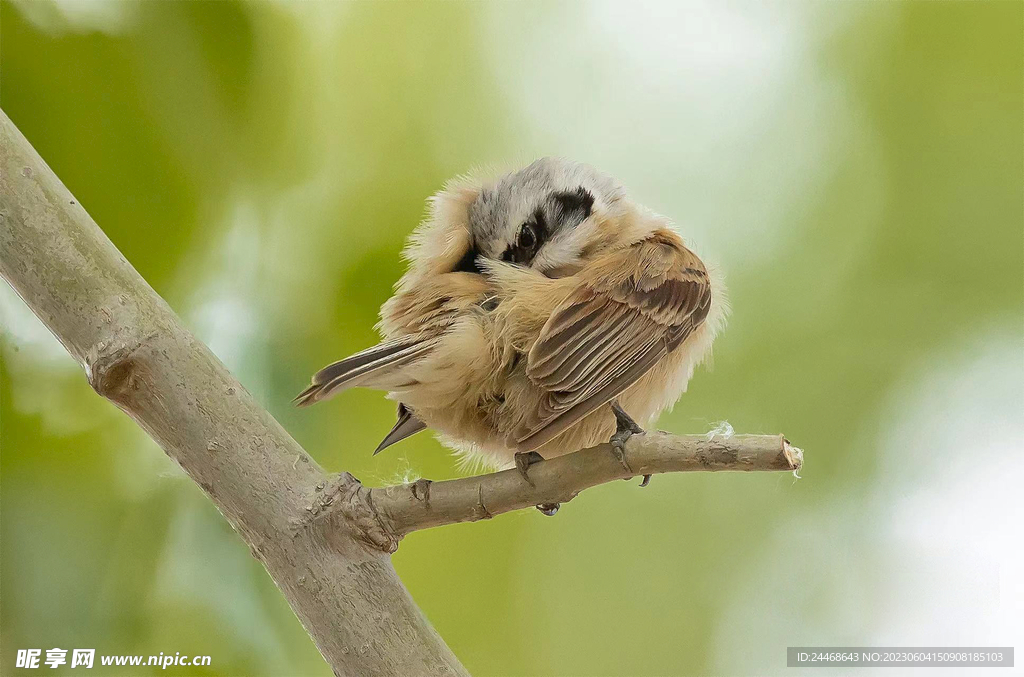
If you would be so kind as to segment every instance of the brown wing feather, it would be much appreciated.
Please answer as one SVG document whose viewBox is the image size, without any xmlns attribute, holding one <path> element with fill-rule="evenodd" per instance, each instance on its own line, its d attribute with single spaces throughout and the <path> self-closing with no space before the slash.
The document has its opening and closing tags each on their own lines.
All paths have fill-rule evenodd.
<svg viewBox="0 0 1024 677">
<path fill-rule="evenodd" d="M 521 450 L 536 449 L 627 389 L 677 346 L 703 321 L 710 307 L 711 293 L 706 267 L 672 234 L 664 233 L 605 258 L 578 274 L 579 285 L 550 317 L 528 355 L 527 374 L 533 383 L 546 391 L 535 413 L 516 430 L 516 443 Z"/>
</svg>

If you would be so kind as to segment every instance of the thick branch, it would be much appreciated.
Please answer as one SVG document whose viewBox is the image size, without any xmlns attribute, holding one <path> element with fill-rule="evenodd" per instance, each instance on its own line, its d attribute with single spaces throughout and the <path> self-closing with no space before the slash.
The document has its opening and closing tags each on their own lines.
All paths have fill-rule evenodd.
<svg viewBox="0 0 1024 677">
<path fill-rule="evenodd" d="M 378 543 L 365 543 L 372 535 L 356 521 L 339 518 L 315 525 L 309 518 L 328 482 L 322 470 L 254 399 L 201 342 L 195 339 L 118 251 L 10 121 L 0 111 L 0 273 L 85 369 L 93 388 L 136 420 L 210 497 L 268 571 L 336 674 L 367 675 L 465 674 L 464 669 L 415 606 Z M 350 511 L 356 517 L 369 513 L 369 507 Z M 139 228 L 146 228 L 145 214 L 139 214 Z"/>
<path fill-rule="evenodd" d="M 423 480 L 410 484 L 370 489 L 369 496 L 381 526 L 397 540 L 413 531 L 447 524 L 485 519 L 501 513 L 542 504 L 563 503 L 572 499 L 584 489 L 612 481 L 650 474 L 695 471 L 797 471 L 802 467 L 802 450 L 792 446 L 782 435 L 684 436 L 653 432 L 643 435 L 635 435 L 626 442 L 624 463 L 606 444 L 558 457 L 530 466 L 527 480 L 516 470 L 438 482 Z"/>
</svg>

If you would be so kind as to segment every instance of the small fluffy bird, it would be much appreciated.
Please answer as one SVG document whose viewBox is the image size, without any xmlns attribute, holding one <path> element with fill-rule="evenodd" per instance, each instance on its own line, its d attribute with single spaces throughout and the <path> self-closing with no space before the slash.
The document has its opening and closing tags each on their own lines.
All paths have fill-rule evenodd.
<svg viewBox="0 0 1024 677">
<path fill-rule="evenodd" d="M 383 390 L 398 403 L 398 420 L 376 452 L 428 427 L 468 463 L 498 469 L 516 466 L 526 476 L 530 463 L 610 441 L 621 455 L 624 440 L 651 423 L 683 393 L 696 366 L 708 356 L 713 339 L 723 326 L 727 311 L 723 280 L 688 248 L 667 219 L 633 202 L 618 182 L 586 165 L 556 158 L 545 158 L 492 180 L 457 178 L 431 199 L 429 216 L 411 237 L 404 254 L 410 265 L 381 311 L 381 343 L 322 369 L 296 400 L 300 406 L 313 404 L 354 386 Z"/>
</svg>

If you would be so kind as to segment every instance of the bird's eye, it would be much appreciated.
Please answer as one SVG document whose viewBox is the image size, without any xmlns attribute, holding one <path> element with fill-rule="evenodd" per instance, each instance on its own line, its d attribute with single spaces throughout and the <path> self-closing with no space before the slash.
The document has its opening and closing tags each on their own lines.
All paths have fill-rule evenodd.
<svg viewBox="0 0 1024 677">
<path fill-rule="evenodd" d="M 532 250 L 537 242 L 537 237 L 535 227 L 532 223 L 526 223 L 521 227 L 517 236 L 516 245 L 525 250 Z"/>
</svg>

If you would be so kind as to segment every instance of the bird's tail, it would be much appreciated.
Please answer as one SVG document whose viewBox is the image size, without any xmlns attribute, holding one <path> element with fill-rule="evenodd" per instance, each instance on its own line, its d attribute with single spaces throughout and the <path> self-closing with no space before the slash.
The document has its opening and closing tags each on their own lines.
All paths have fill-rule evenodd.
<svg viewBox="0 0 1024 677">
<path fill-rule="evenodd" d="M 404 338 L 382 343 L 325 367 L 315 374 L 310 385 L 293 400 L 297 406 L 309 406 L 351 387 L 368 387 L 388 390 L 408 385 L 408 378 L 401 376 L 402 368 L 422 357 L 433 347 L 433 342 Z"/>
</svg>

